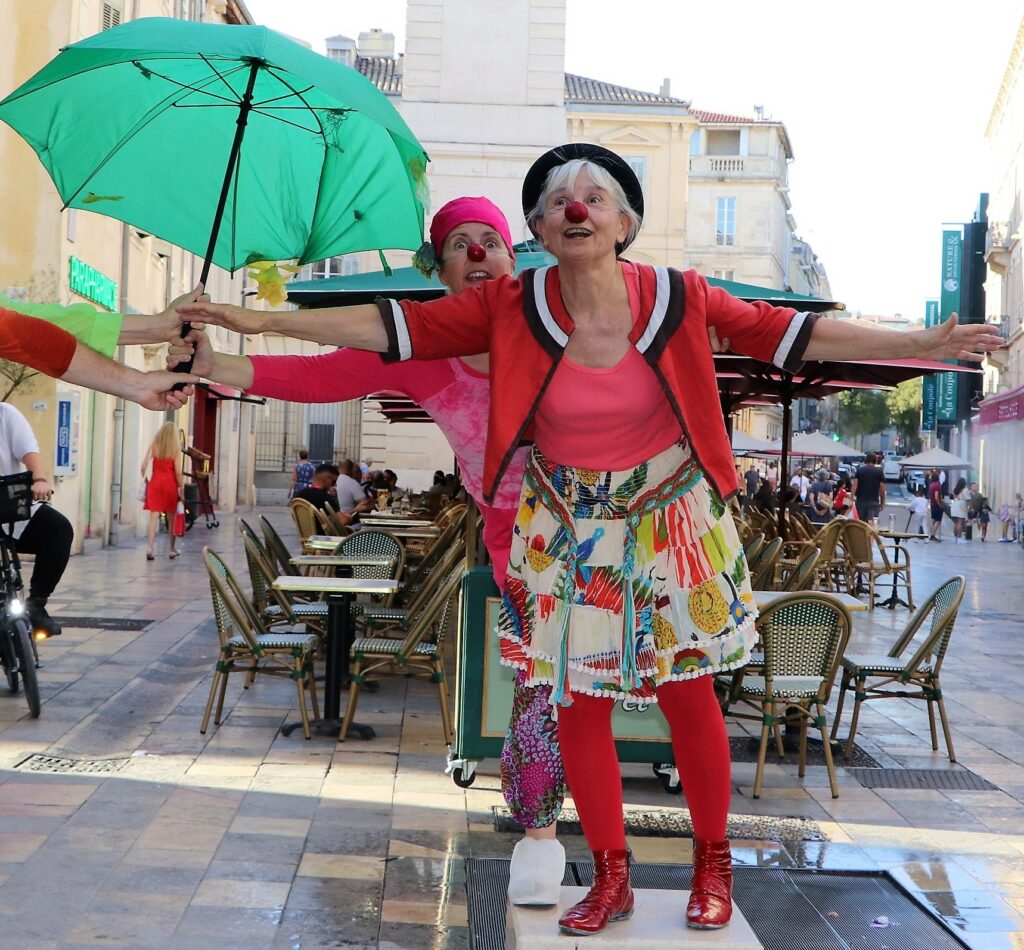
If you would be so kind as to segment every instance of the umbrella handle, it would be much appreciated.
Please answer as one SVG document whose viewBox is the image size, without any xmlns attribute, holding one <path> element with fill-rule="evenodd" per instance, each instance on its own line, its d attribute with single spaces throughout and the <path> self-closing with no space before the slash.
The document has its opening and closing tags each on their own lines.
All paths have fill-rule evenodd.
<svg viewBox="0 0 1024 950">
<path fill-rule="evenodd" d="M 176 365 L 171 372 L 180 373 L 190 373 L 195 359 L 194 352 L 187 360 Z M 191 324 L 186 322 L 181 325 L 180 330 L 181 337 L 183 338 L 191 331 Z M 186 385 L 185 383 L 177 383 L 172 387 L 172 391 L 180 391 L 184 389 Z"/>
</svg>

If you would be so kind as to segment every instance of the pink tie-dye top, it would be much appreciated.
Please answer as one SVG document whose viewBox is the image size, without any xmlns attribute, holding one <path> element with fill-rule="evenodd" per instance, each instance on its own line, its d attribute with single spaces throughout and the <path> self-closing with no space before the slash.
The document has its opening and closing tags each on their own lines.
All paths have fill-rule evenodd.
<svg viewBox="0 0 1024 950">
<path fill-rule="evenodd" d="M 490 379 L 456 358 L 395 363 L 383 363 L 380 354 L 352 349 L 343 349 L 317 356 L 252 356 L 254 379 L 248 393 L 302 403 L 327 403 L 353 399 L 386 390 L 399 392 L 414 400 L 428 413 L 446 437 L 460 466 L 463 484 L 478 506 L 484 518 L 483 539 L 492 560 L 496 582 L 503 584 L 515 518 L 529 447 L 519 447 L 498 487 L 493 505 L 484 503 L 482 485 L 490 394 Z"/>
</svg>

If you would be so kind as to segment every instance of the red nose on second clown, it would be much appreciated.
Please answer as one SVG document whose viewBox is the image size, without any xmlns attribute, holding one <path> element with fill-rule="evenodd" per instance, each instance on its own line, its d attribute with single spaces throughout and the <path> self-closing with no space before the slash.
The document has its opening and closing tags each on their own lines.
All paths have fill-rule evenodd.
<svg viewBox="0 0 1024 950">
<path fill-rule="evenodd" d="M 481 244 L 471 244 L 467 250 L 467 256 L 471 262 L 483 262 L 486 258 L 486 250 Z"/>
<path fill-rule="evenodd" d="M 573 224 L 579 224 L 587 220 L 589 216 L 588 208 L 581 202 L 577 201 L 573 201 L 565 206 L 564 213 L 566 220 Z"/>
</svg>

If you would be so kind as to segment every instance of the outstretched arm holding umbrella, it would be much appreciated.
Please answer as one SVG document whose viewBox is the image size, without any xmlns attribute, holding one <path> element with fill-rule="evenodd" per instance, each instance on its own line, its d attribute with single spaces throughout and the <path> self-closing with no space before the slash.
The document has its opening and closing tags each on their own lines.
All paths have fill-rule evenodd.
<svg viewBox="0 0 1024 950">
<path fill-rule="evenodd" d="M 173 386 L 182 382 L 192 383 L 199 380 L 164 371 L 141 372 L 110 359 L 92 350 L 66 331 L 50 323 L 0 308 L 0 357 L 25 364 L 41 372 L 68 382 L 129 399 L 149 409 L 159 411 L 176 409 L 184 405 L 192 389 L 171 392 Z"/>
<path fill-rule="evenodd" d="M 1004 342 L 997 328 L 989 324 L 959 324 L 954 313 L 946 323 L 918 331 L 902 332 L 826 319 L 816 319 L 804 356 L 806 360 L 857 360 L 887 358 L 912 358 L 936 360 L 960 359 L 981 362 L 987 353 L 1002 347 Z M 198 302 L 178 307 L 182 319 L 205 322 L 248 334 L 271 332 L 325 344 L 385 352 L 390 344 L 377 305 L 363 305 L 279 312 L 257 311 L 230 305 Z M 719 331 L 728 334 L 728 327 L 719 327 Z"/>
</svg>

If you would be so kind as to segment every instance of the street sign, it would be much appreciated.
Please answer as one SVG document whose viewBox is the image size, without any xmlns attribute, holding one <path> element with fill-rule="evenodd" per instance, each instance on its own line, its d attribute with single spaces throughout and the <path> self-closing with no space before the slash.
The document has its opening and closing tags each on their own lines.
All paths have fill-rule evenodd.
<svg viewBox="0 0 1024 950">
<path fill-rule="evenodd" d="M 942 278 L 939 319 L 940 323 L 945 323 L 953 313 L 959 312 L 961 300 L 961 278 L 963 247 L 963 227 L 959 225 L 944 228 L 942 238 Z M 936 418 L 940 421 L 954 421 L 957 417 L 957 375 L 953 373 L 936 374 Z"/>
<path fill-rule="evenodd" d="M 925 432 L 934 432 L 936 425 L 936 409 L 937 387 L 935 374 L 930 374 L 923 377 L 921 430 Z M 926 300 L 925 328 L 935 326 L 939 321 L 939 301 L 935 299 Z"/>
</svg>

